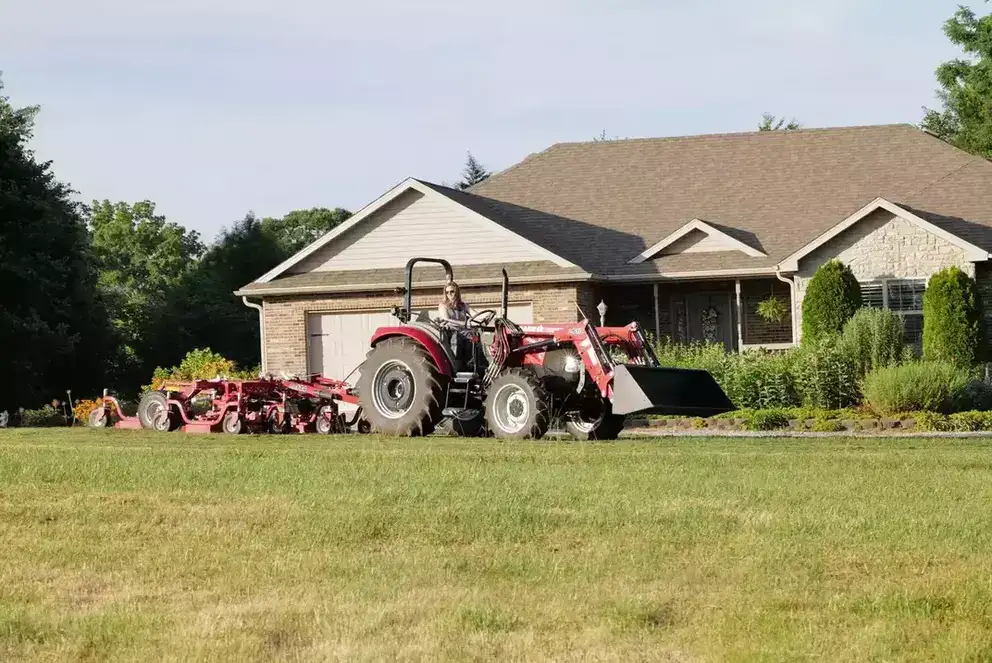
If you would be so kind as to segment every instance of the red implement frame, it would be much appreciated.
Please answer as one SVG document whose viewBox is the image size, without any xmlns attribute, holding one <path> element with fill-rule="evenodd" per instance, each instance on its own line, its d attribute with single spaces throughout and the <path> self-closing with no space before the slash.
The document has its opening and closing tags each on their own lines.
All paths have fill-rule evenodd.
<svg viewBox="0 0 992 663">
<path fill-rule="evenodd" d="M 225 417 L 234 412 L 247 430 L 270 430 L 274 432 L 309 432 L 315 430 L 319 420 L 323 419 L 331 430 L 346 428 L 358 422 L 360 410 L 351 422 L 338 413 L 338 402 L 358 405 L 358 398 L 350 384 L 337 380 L 316 376 L 306 380 L 203 380 L 165 383 L 158 391 L 166 395 L 166 410 L 184 432 L 207 433 L 221 431 Z M 114 421 L 114 427 L 122 429 L 142 429 L 139 418 L 124 415 L 118 400 L 104 391 L 103 399 L 106 422 Z M 310 412 L 289 412 L 287 405 L 294 398 L 305 398 L 317 404 Z M 192 411 L 192 406 L 200 394 L 207 394 L 210 400 L 210 409 L 200 415 Z"/>
</svg>

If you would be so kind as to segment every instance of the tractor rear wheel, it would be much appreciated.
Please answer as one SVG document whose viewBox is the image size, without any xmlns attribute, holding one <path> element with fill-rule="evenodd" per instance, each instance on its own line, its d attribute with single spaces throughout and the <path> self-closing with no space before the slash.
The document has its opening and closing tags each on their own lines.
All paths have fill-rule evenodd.
<svg viewBox="0 0 992 663">
<path fill-rule="evenodd" d="M 546 434 L 550 421 L 550 408 L 548 394 L 538 379 L 532 372 L 517 368 L 513 368 L 505 371 L 494 380 L 488 390 L 485 402 L 486 419 L 490 429 L 497 438 L 506 439 L 540 439 Z"/>
<path fill-rule="evenodd" d="M 359 397 L 364 417 L 375 431 L 382 434 L 400 436 L 424 436 L 432 433 L 441 419 L 443 388 L 440 375 L 427 352 L 414 341 L 403 339 L 387 339 L 372 350 L 361 367 L 361 374 L 358 384 Z"/>
<path fill-rule="evenodd" d="M 590 399 L 577 411 L 567 413 L 565 417 L 565 429 L 574 440 L 612 440 L 617 439 L 625 424 L 625 416 L 613 414 L 611 402 L 601 399 Z"/>
</svg>

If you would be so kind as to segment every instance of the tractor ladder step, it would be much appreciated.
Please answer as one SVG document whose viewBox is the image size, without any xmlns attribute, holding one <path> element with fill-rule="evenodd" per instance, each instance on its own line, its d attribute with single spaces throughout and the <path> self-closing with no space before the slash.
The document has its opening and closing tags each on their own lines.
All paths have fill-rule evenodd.
<svg viewBox="0 0 992 663">
<path fill-rule="evenodd" d="M 475 414 L 480 411 L 468 408 L 449 407 L 442 410 L 442 417 L 455 417 L 469 413 Z"/>
</svg>

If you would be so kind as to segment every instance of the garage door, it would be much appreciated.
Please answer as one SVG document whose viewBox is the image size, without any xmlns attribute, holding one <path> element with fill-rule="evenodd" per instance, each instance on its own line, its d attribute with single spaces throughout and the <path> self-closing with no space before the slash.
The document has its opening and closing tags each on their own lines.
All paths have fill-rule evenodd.
<svg viewBox="0 0 992 663">
<path fill-rule="evenodd" d="M 364 360 L 369 348 L 369 340 L 377 328 L 399 324 L 389 311 L 369 311 L 342 313 L 313 313 L 308 315 L 308 371 L 337 379 L 347 379 L 352 384 L 356 384 L 360 373 L 357 368 Z M 532 304 L 528 303 L 516 303 L 509 306 L 508 314 L 511 320 L 520 324 L 533 324 Z M 498 311 L 498 304 L 472 304 L 475 310 L 490 308 Z M 436 310 L 428 311 L 432 318 L 436 317 Z"/>
</svg>

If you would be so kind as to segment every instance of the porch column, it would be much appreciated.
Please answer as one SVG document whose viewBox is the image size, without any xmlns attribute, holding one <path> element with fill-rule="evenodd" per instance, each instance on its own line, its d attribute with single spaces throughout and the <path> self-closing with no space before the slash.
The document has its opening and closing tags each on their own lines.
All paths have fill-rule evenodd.
<svg viewBox="0 0 992 663">
<path fill-rule="evenodd" d="M 653 285 L 653 299 L 654 309 L 655 331 L 655 338 L 657 342 L 661 338 L 660 331 L 660 323 L 659 300 L 659 287 L 657 281 Z"/>
<path fill-rule="evenodd" d="M 740 279 L 735 279 L 736 302 L 737 320 L 737 328 L 738 352 L 743 351 L 743 315 L 741 293 L 741 283 Z"/>
</svg>

